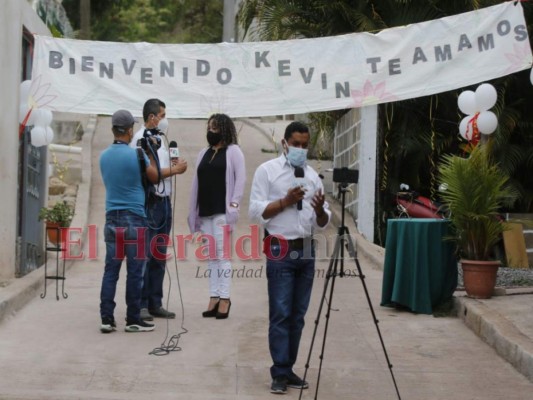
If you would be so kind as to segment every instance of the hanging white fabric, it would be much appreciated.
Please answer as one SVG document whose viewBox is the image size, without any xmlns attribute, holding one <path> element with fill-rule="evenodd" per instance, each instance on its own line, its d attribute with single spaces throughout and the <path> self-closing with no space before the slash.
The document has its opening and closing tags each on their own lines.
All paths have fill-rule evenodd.
<svg viewBox="0 0 533 400">
<path fill-rule="evenodd" d="M 38 79 L 48 95 L 55 97 L 47 106 L 54 110 L 71 112 L 109 114 L 120 108 L 127 109 L 139 117 L 146 98 L 157 97 L 166 102 L 168 118 L 204 118 L 215 112 L 223 112 L 233 117 L 292 114 L 358 107 L 424 96 L 468 86 L 530 68 L 532 64 L 532 55 L 522 5 L 509 2 L 499 5 L 440 19 L 385 30 L 377 34 L 357 33 L 333 37 L 267 42 L 204 44 L 163 44 L 98 42 L 36 36 L 33 70 L 33 80 Z"/>
</svg>

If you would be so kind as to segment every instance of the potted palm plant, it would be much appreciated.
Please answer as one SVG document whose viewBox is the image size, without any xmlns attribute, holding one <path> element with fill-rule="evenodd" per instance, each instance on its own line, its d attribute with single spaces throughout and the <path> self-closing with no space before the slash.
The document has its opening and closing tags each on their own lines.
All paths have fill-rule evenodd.
<svg viewBox="0 0 533 400">
<path fill-rule="evenodd" d="M 59 228 L 69 227 L 74 215 L 74 209 L 65 201 L 60 201 L 49 207 L 42 207 L 39 212 L 38 219 L 46 222 L 47 232 L 50 242 L 57 245 L 59 241 L 58 234 L 63 230 Z M 63 236 L 61 236 L 61 241 L 63 241 Z"/>
<path fill-rule="evenodd" d="M 509 186 L 508 177 L 492 162 L 486 145 L 478 145 L 471 153 L 469 159 L 451 155 L 444 156 L 439 170 L 441 183 L 447 188 L 440 194 L 444 202 L 449 207 L 450 213 L 449 219 L 453 229 L 453 238 L 456 242 L 463 272 L 464 286 L 468 296 L 476 298 L 490 298 L 494 290 L 500 261 L 495 259 L 494 248 L 500 239 L 502 233 L 506 228 L 506 224 L 501 218 L 499 213 L 502 207 L 512 205 L 518 196 L 517 192 Z"/>
</svg>

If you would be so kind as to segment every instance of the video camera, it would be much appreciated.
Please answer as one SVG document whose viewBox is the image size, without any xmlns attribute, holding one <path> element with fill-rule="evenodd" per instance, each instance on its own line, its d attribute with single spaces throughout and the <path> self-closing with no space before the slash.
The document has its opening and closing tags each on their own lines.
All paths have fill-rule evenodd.
<svg viewBox="0 0 533 400">
<path fill-rule="evenodd" d="M 348 169 L 346 166 L 341 168 L 333 168 L 333 181 L 337 183 L 348 184 L 352 183 L 357 184 L 359 176 L 359 171 L 354 169 Z"/>
<path fill-rule="evenodd" d="M 161 146 L 161 138 L 157 136 L 153 136 L 147 135 L 138 140 L 137 143 L 137 147 L 141 147 L 147 154 L 150 151 L 157 152 L 157 151 Z"/>
</svg>

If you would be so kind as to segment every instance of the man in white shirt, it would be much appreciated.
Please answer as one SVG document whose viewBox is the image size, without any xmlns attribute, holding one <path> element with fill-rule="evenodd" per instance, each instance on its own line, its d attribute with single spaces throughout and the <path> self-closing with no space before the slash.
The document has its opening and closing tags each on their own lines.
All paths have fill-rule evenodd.
<svg viewBox="0 0 533 400">
<path fill-rule="evenodd" d="M 267 257 L 266 265 L 267 271 L 269 303 L 269 347 L 273 363 L 271 370 L 272 383 L 271 393 L 284 394 L 288 387 L 307 388 L 308 384 L 295 374 L 292 369 L 296 360 L 306 312 L 309 304 L 313 282 L 315 263 L 312 241 L 313 231 L 325 228 L 329 222 L 331 214 L 323 192 L 323 185 L 316 171 L 306 163 L 307 153 L 310 137 L 308 127 L 300 122 L 293 122 L 286 127 L 282 145 L 284 152 L 277 158 L 266 162 L 259 166 L 255 173 L 252 184 L 250 200 L 249 217 L 261 223 L 265 230 L 264 250 Z"/>
<path fill-rule="evenodd" d="M 172 186 L 171 176 L 184 173 L 188 167 L 186 161 L 181 160 L 171 162 L 169 152 L 163 136 L 168 125 L 166 118 L 166 106 L 164 102 L 154 98 L 146 101 L 143 108 L 143 116 L 144 124 L 134 136 L 130 146 L 136 147 L 140 140 L 149 140 L 152 145 L 151 147 L 156 154 L 159 164 L 159 181 L 149 192 L 146 203 L 146 211 L 148 223 L 148 237 L 150 241 L 150 245 L 144 277 L 140 316 L 142 320 L 153 320 L 153 317 L 168 318 L 175 318 L 175 313 L 167 310 L 162 306 L 163 290 L 163 283 L 166 266 L 166 257 L 167 245 L 162 238 L 157 241 L 157 246 L 151 240 L 158 235 L 168 236 L 171 230 L 172 220 L 171 198 Z M 156 142 L 161 145 L 157 150 Z"/>
</svg>

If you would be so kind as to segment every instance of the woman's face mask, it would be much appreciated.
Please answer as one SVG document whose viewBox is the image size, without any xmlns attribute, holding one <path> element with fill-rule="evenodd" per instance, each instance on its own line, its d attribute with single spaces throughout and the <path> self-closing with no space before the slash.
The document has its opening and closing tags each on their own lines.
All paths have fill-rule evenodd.
<svg viewBox="0 0 533 400">
<path fill-rule="evenodd" d="M 215 146 L 219 144 L 221 142 L 222 138 L 222 134 L 219 132 L 214 132 L 210 130 L 208 130 L 207 135 L 207 140 L 210 146 Z"/>
</svg>

